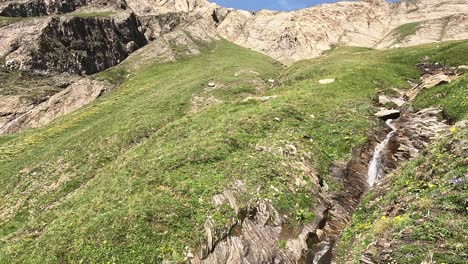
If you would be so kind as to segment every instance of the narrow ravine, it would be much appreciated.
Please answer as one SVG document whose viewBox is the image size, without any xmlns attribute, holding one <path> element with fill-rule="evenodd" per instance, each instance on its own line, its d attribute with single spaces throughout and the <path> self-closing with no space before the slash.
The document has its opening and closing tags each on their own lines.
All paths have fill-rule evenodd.
<svg viewBox="0 0 468 264">
<path fill-rule="evenodd" d="M 396 89 L 400 97 L 381 96 L 398 106 L 391 109 L 383 107 L 387 104 L 378 100 L 381 107 L 375 116 L 381 120 L 379 128 L 367 132 L 368 142 L 353 149 L 350 160 L 346 163 L 338 162 L 331 164 L 327 177 L 342 186 L 339 190 L 331 192 L 321 177 L 317 174 L 318 194 L 314 220 L 306 224 L 295 234 L 285 225 L 285 221 L 269 201 L 261 200 L 255 205 L 245 210 L 247 216 L 229 226 L 219 234 L 210 221 L 205 224 L 207 240 L 190 263 L 297 263 L 328 264 L 333 263 L 342 233 L 350 222 L 353 214 L 360 204 L 363 196 L 378 185 L 385 176 L 398 168 L 401 164 L 418 156 L 436 136 L 449 128 L 442 109 L 438 108 L 428 108 L 420 110 L 413 109 L 409 103 L 422 88 L 431 79 L 431 85 L 438 85 L 442 81 L 433 82 L 435 71 L 421 77 L 421 82 L 408 91 Z M 236 188 L 224 191 L 222 200 L 235 201 Z M 229 235 L 234 226 L 237 226 L 235 235 Z M 281 240 L 285 244 L 280 248 L 276 242 Z"/>
<path fill-rule="evenodd" d="M 337 193 L 330 195 L 331 201 L 326 198 L 322 199 L 322 203 L 331 207 L 329 211 L 330 217 L 323 218 L 326 222 L 323 229 L 325 233 L 325 239 L 316 243 L 313 247 L 309 247 L 311 256 L 306 263 L 319 264 L 329 264 L 333 262 L 335 248 L 343 230 L 351 220 L 353 212 L 359 205 L 364 194 L 373 188 L 385 176 L 397 168 L 401 163 L 415 158 L 429 143 L 437 135 L 448 128 L 447 122 L 444 118 L 443 110 L 438 108 L 427 108 L 416 112 L 408 103 L 422 90 L 444 83 L 451 78 L 457 78 L 457 73 L 452 73 L 444 65 L 438 64 L 421 63 L 418 68 L 423 72 L 420 83 L 416 84 L 409 91 L 396 90 L 401 96 L 393 98 L 383 96 L 388 100 L 398 105 L 398 109 L 380 109 L 384 115 L 375 114 L 384 121 L 389 130 L 384 137 L 380 132 L 370 136 L 369 141 L 366 145 L 353 150 L 352 157 L 346 166 L 340 170 L 331 170 L 331 176 L 337 179 L 343 179 L 343 188 Z M 441 73 L 447 73 L 450 77 L 440 78 Z"/>
<path fill-rule="evenodd" d="M 387 119 L 386 124 L 391 130 L 391 132 L 387 134 L 386 138 L 382 142 L 378 144 L 373 153 L 372 159 L 369 164 L 368 173 L 368 180 L 369 186 L 373 186 L 379 179 L 384 173 L 382 166 L 383 153 L 387 147 L 390 140 L 397 130 L 397 129 L 393 123 L 395 121 L 392 119 Z"/>
</svg>

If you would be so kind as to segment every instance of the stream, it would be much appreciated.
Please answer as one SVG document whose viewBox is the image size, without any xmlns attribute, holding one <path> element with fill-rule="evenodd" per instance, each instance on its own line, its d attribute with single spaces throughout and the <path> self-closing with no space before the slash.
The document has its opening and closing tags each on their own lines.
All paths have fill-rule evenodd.
<svg viewBox="0 0 468 264">
<path fill-rule="evenodd" d="M 368 175 L 368 180 L 369 186 L 373 186 L 379 179 L 383 174 L 383 167 L 381 166 L 382 162 L 382 155 L 387 146 L 389 142 L 389 141 L 396 131 L 397 131 L 395 126 L 393 124 L 394 119 L 388 119 L 386 122 L 387 126 L 391 129 L 391 132 L 387 134 L 386 138 L 381 143 L 377 145 L 374 151 L 371 161 L 369 162 Z"/>
<path fill-rule="evenodd" d="M 383 141 L 376 145 L 374 149 L 369 149 L 369 153 L 373 153 L 368 163 L 362 164 L 365 169 L 367 166 L 367 176 L 365 173 L 359 174 L 352 173 L 352 170 L 348 171 L 348 177 L 353 178 L 357 178 L 362 177 L 364 181 L 362 184 L 364 189 L 358 191 L 358 193 L 362 193 L 366 191 L 377 183 L 381 177 L 385 175 L 385 154 L 389 146 L 388 146 L 391 139 L 397 131 L 395 124 L 396 119 L 387 119 L 385 123 L 390 128 L 390 132 L 386 136 Z M 311 261 L 305 263 L 320 264 L 327 264 L 332 263 L 333 256 L 333 252 L 337 236 L 334 237 L 328 237 L 323 241 L 314 245 L 312 249 L 313 252 Z M 358 204 L 360 199 L 360 195 L 356 196 L 347 196 L 345 195 L 341 197 L 341 202 L 335 200 L 335 204 L 341 204 L 344 200 L 353 201 L 351 207 L 338 209 L 341 213 L 346 212 L 350 215 L 354 209 Z M 361 161 L 359 157 L 354 163 L 360 163 Z M 364 186 L 366 185 L 365 181 L 367 181 L 368 186 Z M 351 219 L 348 219 L 343 222 L 347 222 Z M 349 186 L 350 190 L 351 186 Z"/>
</svg>

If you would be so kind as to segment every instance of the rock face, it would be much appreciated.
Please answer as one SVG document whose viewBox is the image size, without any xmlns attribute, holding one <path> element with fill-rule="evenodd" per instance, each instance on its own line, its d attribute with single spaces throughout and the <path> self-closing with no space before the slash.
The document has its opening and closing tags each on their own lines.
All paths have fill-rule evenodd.
<svg viewBox="0 0 468 264">
<path fill-rule="evenodd" d="M 252 13 L 244 11 L 236 11 L 230 12 L 218 28 L 220 35 L 229 40 L 238 44 L 266 54 L 286 63 L 319 56 L 326 50 L 339 45 L 358 46 L 382 48 L 405 46 L 441 41 L 467 38 L 468 26 L 467 16 L 468 6 L 464 0 L 450 0 L 442 2 L 435 0 L 402 1 L 398 3 L 388 3 L 383 0 L 368 0 L 355 2 L 340 2 L 332 4 L 326 4 L 306 9 L 290 12 L 261 11 L 257 13 Z M 417 23 L 412 25 L 408 23 Z"/>
<path fill-rule="evenodd" d="M 226 39 L 240 45 L 261 52 L 286 63 L 319 56 L 325 51 L 339 45 L 361 46 L 378 48 L 399 47 L 448 40 L 468 38 L 468 6 L 464 0 L 448 0 L 441 3 L 437 0 L 418 0 L 389 3 L 384 0 L 367 0 L 326 4 L 291 12 L 278 12 L 265 10 L 255 13 L 222 8 L 205 0 L 129 0 L 125 1 L 113 0 L 46 1 L 42 0 L 24 0 L 22 1 L 7 1 L 0 5 L 0 16 L 38 16 L 71 12 L 83 8 L 91 8 L 121 10 L 126 9 L 137 14 L 113 15 L 109 18 L 96 17 L 88 18 L 51 18 L 26 21 L 0 28 L 0 57 L 7 56 L 6 61 L 13 68 L 42 71 L 63 71 L 88 74 L 103 70 L 120 62 L 135 50 L 167 33 L 188 24 L 187 22 L 203 19 L 211 22 L 184 29 L 191 33 L 213 32 Z"/>
<path fill-rule="evenodd" d="M 379 3 L 357 2 L 341 2 L 334 4 L 327 4 L 292 12 L 284 12 L 262 11 L 255 13 L 244 11 L 234 11 L 228 14 L 224 21 L 219 25 L 218 29 L 221 36 L 242 46 L 248 47 L 271 56 L 283 62 L 289 62 L 321 55 L 323 51 L 340 44 L 345 44 L 364 46 L 371 46 L 381 39 L 386 26 L 388 22 L 381 22 L 388 20 L 389 5 L 383 1 Z"/>
<path fill-rule="evenodd" d="M 76 17 L 69 17 L 51 18 L 39 21 L 38 25 L 32 25 L 27 21 L 25 28 L 39 34 L 34 36 L 21 34 L 15 38 L 8 37 L 12 30 L 24 30 L 16 24 L 0 28 L 0 40 L 4 34 L 6 41 L 10 43 L 10 53 L 6 55 L 5 60 L 6 66 L 13 69 L 29 70 L 47 73 L 56 72 L 65 72 L 83 74 L 90 74 L 100 71 L 117 64 L 124 60 L 128 55 L 146 44 L 147 40 L 139 29 L 140 24 L 135 15 L 124 13 L 120 17 L 110 18 L 92 17 L 88 18 Z"/>
<path fill-rule="evenodd" d="M 434 19 L 420 21 L 401 25 L 393 30 L 386 36 L 382 40 L 382 41 L 374 46 L 377 48 L 390 48 L 405 47 L 442 41 L 466 39 L 468 38 L 468 15 L 466 14 L 455 14 L 445 17 Z"/>
<path fill-rule="evenodd" d="M 150 15 L 158 15 L 162 14 L 183 12 L 184 13 L 190 13 L 191 15 L 208 13 L 213 12 L 213 10 L 217 8 L 217 5 L 209 2 L 205 0 L 127 0 L 129 7 L 137 14 L 141 16 Z"/>
<path fill-rule="evenodd" d="M 104 8 L 113 7 L 126 9 L 126 2 L 122 0 L 20 0 L 18 1 L 6 1 L 0 4 L 0 16 L 13 17 L 22 17 L 43 16 L 51 14 L 60 14 L 72 12 L 83 6 L 89 5 L 93 5 L 97 7 L 106 7 Z"/>
</svg>

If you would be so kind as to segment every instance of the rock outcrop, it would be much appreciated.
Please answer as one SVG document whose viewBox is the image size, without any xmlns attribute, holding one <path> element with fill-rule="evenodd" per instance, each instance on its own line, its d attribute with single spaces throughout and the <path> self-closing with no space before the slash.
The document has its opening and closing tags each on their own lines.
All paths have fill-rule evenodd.
<svg viewBox="0 0 468 264">
<path fill-rule="evenodd" d="M 105 8 L 126 9 L 127 6 L 124 0 L 19 0 L 17 1 L 5 1 L 0 4 L 0 16 L 11 17 L 23 17 L 44 16 L 52 14 L 62 14 L 72 12 L 84 6 L 93 6 L 97 8 Z"/>
<path fill-rule="evenodd" d="M 183 12 L 184 13 L 189 13 L 192 15 L 199 14 L 203 14 L 211 12 L 217 8 L 217 5 L 213 3 L 210 3 L 206 0 L 127 0 L 129 7 L 137 14 L 141 16 L 150 15 L 158 15 L 162 14 Z"/>
<path fill-rule="evenodd" d="M 124 13 L 111 18 L 97 17 L 56 17 L 26 22 L 24 27 L 19 24 L 13 24 L 0 29 L 0 39 L 5 39 L 2 46 L 6 46 L 6 50 L 10 50 L 10 53 L 0 55 L 5 55 L 5 65 L 12 69 L 27 70 L 46 73 L 59 72 L 65 72 L 81 74 L 90 74 L 101 71 L 122 62 L 128 55 L 146 44 L 147 40 L 139 28 L 139 21 L 133 13 Z M 32 35 L 23 33 L 12 37 L 12 31 L 22 31 L 26 29 L 34 34 Z"/>
<path fill-rule="evenodd" d="M 286 63 L 319 56 L 325 51 L 339 45 L 383 48 L 407 46 L 441 41 L 467 38 L 468 26 L 467 16 L 468 12 L 468 6 L 464 0 L 451 0 L 442 2 L 435 0 L 402 1 L 397 3 L 388 3 L 383 0 L 368 0 L 355 2 L 340 2 L 332 4 L 325 4 L 301 10 L 290 12 L 277 12 L 264 10 L 256 13 L 244 11 L 231 11 L 218 28 L 219 34 L 230 41 L 266 54 Z"/>
<path fill-rule="evenodd" d="M 468 38 L 468 7 L 464 0 L 448 0 L 441 3 L 435 0 L 402 1 L 397 3 L 389 3 L 384 0 L 367 0 L 326 4 L 291 12 L 281 12 L 264 10 L 255 13 L 220 7 L 205 0 L 148 0 L 106 1 L 102 0 L 58 1 L 30 0 L 26 1 L 8 1 L 1 5 L 0 10 L 4 16 L 32 16 L 67 13 L 85 7 L 93 7 L 102 10 L 112 9 L 120 11 L 126 8 L 137 15 L 129 15 L 125 12 L 117 12 L 110 17 L 74 18 L 51 18 L 26 21 L 0 28 L 0 58 L 14 52 L 5 59 L 14 68 L 43 71 L 63 71 L 88 74 L 103 70 L 120 62 L 133 51 L 145 45 L 147 41 L 153 41 L 190 21 L 210 20 L 201 27 L 185 28 L 190 34 L 207 32 L 216 34 L 232 42 L 255 50 L 287 63 L 319 56 L 325 51 L 341 45 L 381 48 L 400 47 L 442 41 Z M 72 31 L 81 32 L 73 36 Z M 59 57 L 51 53 L 60 53 Z"/>
<path fill-rule="evenodd" d="M 334 4 L 326 4 L 292 12 L 278 12 L 265 10 L 255 13 L 244 11 L 234 11 L 228 14 L 224 21 L 219 25 L 218 30 L 221 36 L 239 45 L 248 47 L 271 56 L 283 62 L 289 62 L 321 55 L 324 50 L 328 50 L 337 45 L 346 45 L 371 46 L 377 42 L 384 36 L 384 32 L 389 22 L 388 13 L 390 9 L 390 5 L 383 1 L 378 3 L 360 2 L 341 2 Z"/>
<path fill-rule="evenodd" d="M 441 41 L 459 40 L 468 38 L 468 13 L 456 14 L 441 18 L 426 20 L 404 24 L 397 27 L 393 30 L 378 43 L 373 47 L 378 48 L 392 48 L 413 46 Z"/>
<path fill-rule="evenodd" d="M 93 101 L 102 94 L 111 88 L 107 83 L 92 80 L 84 78 L 72 84 L 67 88 L 52 96 L 45 101 L 37 105 L 26 102 L 21 96 L 0 96 L 0 115 L 8 120 L 3 120 L 3 125 L 0 118 L 0 134 L 5 134 L 17 132 L 29 128 L 42 126 L 47 124 L 56 118 L 71 112 Z"/>
</svg>

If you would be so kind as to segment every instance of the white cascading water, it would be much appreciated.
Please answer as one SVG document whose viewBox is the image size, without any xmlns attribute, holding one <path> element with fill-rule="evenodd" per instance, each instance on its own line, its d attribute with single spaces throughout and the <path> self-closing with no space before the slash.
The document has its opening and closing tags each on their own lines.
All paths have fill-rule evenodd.
<svg viewBox="0 0 468 264">
<path fill-rule="evenodd" d="M 392 130 L 386 137 L 384 141 L 377 145 L 374 151 L 373 156 L 370 162 L 369 163 L 368 176 L 368 180 L 369 186 L 373 186 L 377 181 L 382 174 L 383 173 L 383 169 L 381 165 L 382 163 L 382 155 L 383 151 L 387 146 L 390 139 L 396 131 L 396 127 L 392 124 L 393 120 L 389 118 L 386 122 L 387 126 L 391 128 Z"/>
<path fill-rule="evenodd" d="M 314 264 L 318 264 L 320 260 L 321 261 L 324 256 L 325 255 L 330 251 L 331 247 L 330 245 L 326 245 L 322 250 L 315 254 L 317 255 L 314 256 L 313 263 Z"/>
</svg>

